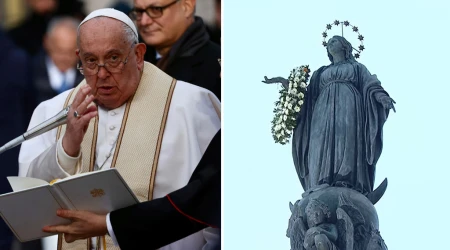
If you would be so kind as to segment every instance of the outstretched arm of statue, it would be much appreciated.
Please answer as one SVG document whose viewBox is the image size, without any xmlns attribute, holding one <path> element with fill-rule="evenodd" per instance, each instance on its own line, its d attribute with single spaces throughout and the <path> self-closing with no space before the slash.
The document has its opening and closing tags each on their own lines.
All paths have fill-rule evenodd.
<svg viewBox="0 0 450 250">
<path fill-rule="evenodd" d="M 374 95 L 375 100 L 382 105 L 384 109 L 388 110 L 393 109 L 394 112 L 396 112 L 394 105 L 396 102 L 384 91 L 377 91 Z M 382 90 L 381 84 L 376 74 L 371 74 L 367 68 L 362 64 L 359 64 L 361 68 L 362 82 L 365 84 L 373 84 L 378 85 Z"/>
<path fill-rule="evenodd" d="M 277 83 L 281 83 L 284 88 L 287 89 L 289 88 L 289 80 L 286 79 L 282 77 L 278 77 L 270 78 L 270 79 L 265 76 L 264 77 L 265 81 L 264 79 L 262 82 L 268 84 Z"/>
<path fill-rule="evenodd" d="M 394 112 L 396 112 L 394 104 L 396 103 L 390 96 L 385 94 L 385 93 L 380 92 L 375 95 L 375 99 L 386 109 L 393 109 Z"/>
</svg>

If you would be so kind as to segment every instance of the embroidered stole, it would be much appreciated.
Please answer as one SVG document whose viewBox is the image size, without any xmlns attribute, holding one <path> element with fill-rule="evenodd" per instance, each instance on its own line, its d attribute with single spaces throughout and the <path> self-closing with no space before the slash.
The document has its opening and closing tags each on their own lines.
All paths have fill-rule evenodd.
<svg viewBox="0 0 450 250">
<path fill-rule="evenodd" d="M 177 81 L 150 63 L 145 62 L 143 74 L 136 92 L 127 103 L 115 150 L 112 161 L 111 167 L 115 167 L 136 195 L 140 202 L 152 200 L 155 178 L 165 125 L 174 89 Z M 94 171 L 98 126 L 98 116 L 91 120 L 81 146 L 82 154 L 78 163 L 83 172 Z M 79 240 L 69 244 L 63 238 L 63 234 L 58 234 L 58 250 L 85 249 L 90 250 L 92 245 L 91 239 Z M 115 250 L 120 248 L 114 245 L 110 235 L 102 237 L 97 237 L 97 244 L 96 249 L 100 249 L 98 245 L 103 245 L 106 240 L 106 250 Z M 69 95 L 63 108 L 72 103 L 77 91 L 87 82 L 83 80 Z M 65 133 L 66 125 L 58 127 L 57 140 Z"/>
</svg>

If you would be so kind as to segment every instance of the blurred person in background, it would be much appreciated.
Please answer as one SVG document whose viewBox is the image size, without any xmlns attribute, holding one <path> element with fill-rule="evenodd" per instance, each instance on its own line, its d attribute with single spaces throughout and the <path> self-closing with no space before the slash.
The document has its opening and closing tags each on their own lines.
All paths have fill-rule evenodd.
<svg viewBox="0 0 450 250">
<path fill-rule="evenodd" d="M 0 146 L 1 146 L 23 133 L 31 116 L 33 109 L 28 109 L 27 102 L 29 99 L 29 95 L 32 90 L 30 86 L 28 57 L 25 51 L 17 48 L 0 25 L 0 50 L 3 54 L 0 58 L 0 106 L 2 109 L 0 112 Z M 0 154 L 1 169 L 0 167 L 0 194 L 13 192 L 6 177 L 18 175 L 18 159 L 20 147 L 17 147 Z M 11 250 L 12 243 L 15 239 L 14 235 L 2 219 L 0 219 L 0 249 Z M 40 248 L 30 248 L 34 250 Z"/>
<path fill-rule="evenodd" d="M 217 60 L 221 57 L 221 51 L 220 46 L 211 41 L 206 26 L 201 18 L 195 15 L 196 0 L 134 0 L 134 5 L 130 15 L 137 25 L 141 38 L 147 45 L 147 50 L 145 56 L 145 60 L 157 66 L 166 73 L 179 80 L 186 81 L 209 90 L 221 100 L 221 92 L 220 65 Z"/>
<path fill-rule="evenodd" d="M 42 41 L 46 32 L 50 20 L 55 17 L 61 15 L 67 15 L 75 17 L 81 21 L 84 16 L 82 9 L 84 3 L 80 0 L 25 0 L 30 9 L 30 13 L 28 17 L 16 27 L 8 31 L 8 34 L 15 44 L 26 51 L 29 55 L 33 56 L 40 51 L 43 45 Z"/>
<path fill-rule="evenodd" d="M 213 24 L 208 27 L 208 32 L 211 38 L 211 42 L 212 41 L 220 45 L 221 43 L 221 0 L 214 0 L 215 2 L 214 10 L 215 15 L 215 19 Z"/>
<path fill-rule="evenodd" d="M 84 78 L 77 69 L 77 64 L 78 58 L 76 54 L 77 44 L 77 29 L 80 22 L 76 19 L 71 17 L 59 17 L 54 19 L 50 22 L 45 36 L 43 40 L 43 49 L 37 54 L 33 60 L 32 72 L 33 80 L 33 84 L 36 91 L 36 105 L 78 85 Z"/>
<path fill-rule="evenodd" d="M 118 0 L 110 7 L 117 10 L 118 10 L 128 15 L 132 9 L 132 5 L 128 3 L 130 2 L 126 0 Z"/>
</svg>

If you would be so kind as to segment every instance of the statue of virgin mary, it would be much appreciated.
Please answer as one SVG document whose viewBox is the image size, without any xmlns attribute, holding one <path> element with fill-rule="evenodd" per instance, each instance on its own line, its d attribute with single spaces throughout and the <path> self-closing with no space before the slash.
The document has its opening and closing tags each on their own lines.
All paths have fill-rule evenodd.
<svg viewBox="0 0 450 250">
<path fill-rule="evenodd" d="M 331 64 L 321 67 L 313 73 L 305 97 L 305 101 L 297 119 L 297 124 L 293 131 L 292 146 L 293 159 L 297 173 L 304 190 L 307 191 L 323 184 L 352 188 L 366 195 L 373 191 L 375 176 L 375 167 L 382 150 L 382 133 L 383 127 L 391 108 L 395 113 L 394 101 L 383 88 L 376 75 L 372 75 L 364 65 L 356 61 L 352 53 L 352 46 L 346 39 L 340 36 L 334 36 L 327 42 L 327 51 Z M 266 83 L 275 82 L 266 78 Z"/>
</svg>

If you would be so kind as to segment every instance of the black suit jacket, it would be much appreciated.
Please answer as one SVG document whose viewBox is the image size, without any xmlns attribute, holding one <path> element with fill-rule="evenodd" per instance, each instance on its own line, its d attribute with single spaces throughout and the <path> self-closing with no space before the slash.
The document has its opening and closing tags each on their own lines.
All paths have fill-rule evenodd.
<svg viewBox="0 0 450 250">
<path fill-rule="evenodd" d="M 35 91 L 36 107 L 40 103 L 47 100 L 52 98 L 59 94 L 51 86 L 47 69 L 46 62 L 46 54 L 44 50 L 40 50 L 38 54 L 33 58 L 32 67 L 33 84 Z M 85 77 L 77 70 L 76 72 L 76 76 L 74 84 L 74 87 L 78 85 Z"/>
<path fill-rule="evenodd" d="M 1 146 L 18 136 L 24 133 L 27 126 L 28 119 L 31 115 L 32 109 L 27 109 L 28 94 L 32 93 L 29 87 L 30 83 L 30 79 L 28 57 L 25 51 L 18 49 L 0 28 L 0 50 L 3 54 L 0 58 L 0 146 Z M 11 188 L 6 177 L 18 175 L 18 159 L 20 147 L 16 147 L 0 154 L 0 194 L 12 192 Z M 0 249 L 10 249 L 13 235 L 8 226 L 0 218 Z"/>
<path fill-rule="evenodd" d="M 193 56 L 176 58 L 173 62 L 165 71 L 168 74 L 178 80 L 184 81 L 207 89 L 214 93 L 221 100 L 221 79 L 220 77 L 221 67 L 218 61 L 221 57 L 221 50 L 220 46 L 213 42 L 209 41 L 194 54 Z M 145 60 L 156 65 L 156 51 L 151 47 L 147 46 L 147 51 L 145 55 Z"/>
<path fill-rule="evenodd" d="M 178 190 L 171 193 L 165 197 L 145 202 L 132 206 L 111 212 L 110 217 L 112 227 L 120 247 L 125 250 L 132 249 L 156 249 L 179 240 L 207 227 L 211 227 L 220 228 L 221 224 L 221 133 L 220 129 L 212 140 L 186 186 Z"/>
</svg>

